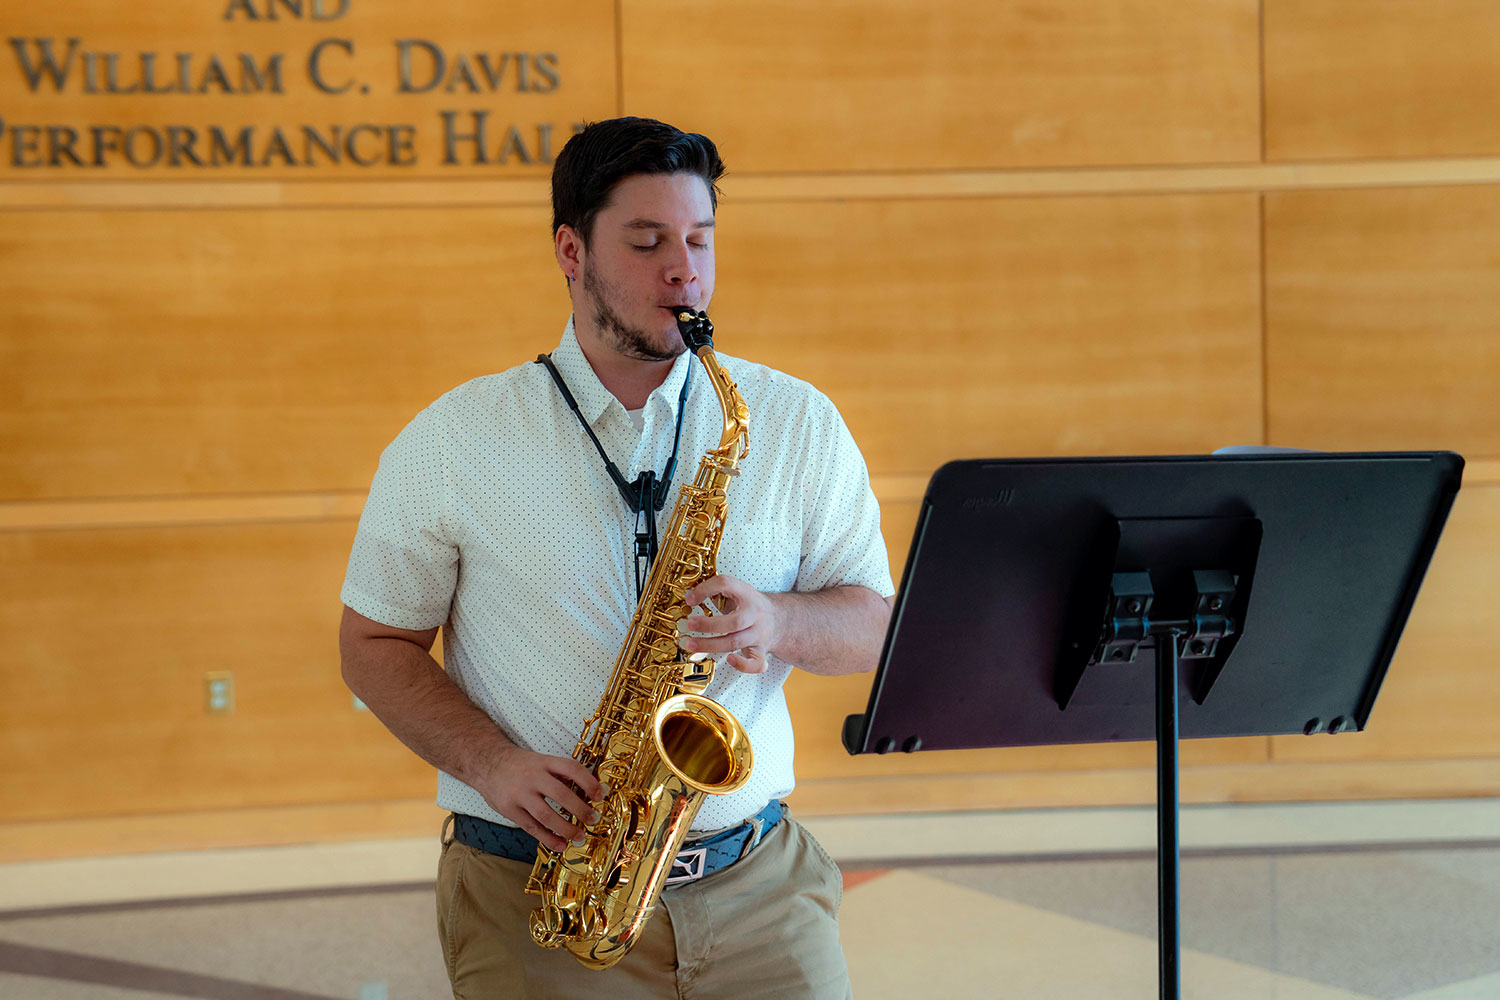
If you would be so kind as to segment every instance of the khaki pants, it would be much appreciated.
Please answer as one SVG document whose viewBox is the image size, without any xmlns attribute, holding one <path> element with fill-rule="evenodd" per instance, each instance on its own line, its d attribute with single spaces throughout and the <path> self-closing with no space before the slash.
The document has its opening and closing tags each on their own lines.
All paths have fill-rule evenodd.
<svg viewBox="0 0 1500 1000">
<path fill-rule="evenodd" d="M 806 829 L 787 816 L 742 860 L 701 880 L 667 889 L 635 948 L 619 963 L 605 972 L 584 968 L 565 949 L 545 950 L 531 941 L 526 920 L 540 898 L 523 893 L 531 863 L 502 859 L 452 841 L 444 846 L 436 886 L 439 931 L 454 995 L 457 1000 L 614 998 L 679 998 L 683 1000 L 847 1000 L 852 994 L 835 918 L 842 898 L 842 873 Z"/>
</svg>

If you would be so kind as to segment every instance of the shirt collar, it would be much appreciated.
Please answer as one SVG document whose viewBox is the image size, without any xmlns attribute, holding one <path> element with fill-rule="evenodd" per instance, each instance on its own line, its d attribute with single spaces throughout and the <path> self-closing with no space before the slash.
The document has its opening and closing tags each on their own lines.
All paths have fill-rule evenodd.
<svg viewBox="0 0 1500 1000">
<path fill-rule="evenodd" d="M 595 425 L 612 405 L 624 408 L 598 378 L 583 352 L 577 340 L 573 317 L 570 315 L 559 344 L 552 354 L 552 360 L 577 401 L 581 413 L 591 426 Z M 665 400 L 671 417 L 675 420 L 678 398 L 692 358 L 690 351 L 685 351 L 676 360 L 663 383 L 653 391 L 645 407 L 650 408 L 654 399 L 661 398 Z"/>
</svg>

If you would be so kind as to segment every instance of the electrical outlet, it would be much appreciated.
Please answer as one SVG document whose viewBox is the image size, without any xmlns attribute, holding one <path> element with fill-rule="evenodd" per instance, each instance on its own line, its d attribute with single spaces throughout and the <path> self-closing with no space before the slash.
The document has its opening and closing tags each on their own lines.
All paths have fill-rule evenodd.
<svg viewBox="0 0 1500 1000">
<path fill-rule="evenodd" d="M 206 675 L 206 713 L 211 714 L 231 714 L 234 710 L 234 684 L 232 672 L 211 672 Z"/>
</svg>

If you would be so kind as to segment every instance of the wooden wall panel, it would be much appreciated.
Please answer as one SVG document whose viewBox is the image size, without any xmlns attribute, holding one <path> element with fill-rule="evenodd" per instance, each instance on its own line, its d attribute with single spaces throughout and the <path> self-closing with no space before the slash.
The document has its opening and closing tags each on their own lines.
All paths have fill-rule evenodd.
<svg viewBox="0 0 1500 1000">
<path fill-rule="evenodd" d="M 339 674 L 337 646 L 338 593 L 355 524 L 347 520 L 273 525 L 0 533 L 0 628 L 10 638 L 0 657 L 0 822 L 309 803 L 414 798 L 432 795 L 434 774 L 367 713 L 357 712 Z M 236 674 L 236 711 L 227 717 L 205 713 L 205 673 L 222 669 Z"/>
<path fill-rule="evenodd" d="M 425 402 L 471 376 L 516 364 L 553 344 L 566 306 L 550 257 L 544 211 L 517 209 L 463 209 L 16 213 L 0 237 L 0 320 L 9 329 L 0 384 L 0 486 L 6 499 L 363 489 L 381 447 Z M 1198 450 L 1259 438 L 1254 199 L 1229 196 L 894 202 L 873 206 L 786 204 L 724 211 L 724 282 L 717 300 L 726 351 L 764 360 L 811 379 L 840 402 L 876 470 L 929 471 L 936 455 Z M 800 277 L 824 266 L 839 249 L 838 293 Z M 1097 280 L 1103 294 L 1079 297 L 1076 289 Z M 912 337 L 936 325 L 951 337 Z M 809 234 L 787 247 L 788 228 Z"/>
<path fill-rule="evenodd" d="M 1500 672 L 1494 668 L 1494 610 L 1500 601 L 1500 484 L 1463 486 L 1365 732 L 1347 736 L 1313 738 L 1277 737 L 1274 741 L 1275 758 L 1288 761 L 1402 760 L 1500 758 L 1500 727 L 1494 722 L 1500 709 Z"/>
<path fill-rule="evenodd" d="M 613 115 L 618 104 L 614 0 L 570 2 L 565 20 L 547 2 L 409 4 L 396 0 L 248 0 L 182 4 L 168 0 L 51 0 L 44 4 L 8 4 L 0 19 L 0 115 L 0 180 L 89 180 L 139 178 L 170 181 L 273 177 L 547 176 L 552 159 L 579 122 Z M 312 129 L 332 151 L 307 143 L 304 128 Z M 253 130 L 242 149 L 241 131 Z"/>
<path fill-rule="evenodd" d="M 838 404 L 875 473 L 927 473 L 949 458 L 1003 455 L 1190 452 L 1261 440 L 1258 207 L 1254 195 L 1013 199 L 949 199 L 735 205 L 728 189 L 720 227 L 720 291 L 714 296 L 726 351 L 764 360 L 814 383 Z"/>
<path fill-rule="evenodd" d="M 381 450 L 405 423 L 436 396 L 469 378 L 516 364 L 554 346 L 567 316 L 567 299 L 549 245 L 549 214 L 544 208 L 367 210 L 12 212 L 0 225 L 0 500 L 366 489 Z"/>
<path fill-rule="evenodd" d="M 740 0 L 693 6 L 649 0 L 588 0 L 572 7 L 355 0 L 345 18 L 228 24 L 222 6 L 63 0 L 0 12 L 0 38 L 75 37 L 134 72 L 139 52 L 286 54 L 286 94 L 164 95 L 30 92 L 8 41 L 0 51 L 0 399 L 0 623 L 14 639 L 0 659 L 0 831 L 34 843 L 80 818 L 134 816 L 129 850 L 182 844 L 170 817 L 194 816 L 213 842 L 253 843 L 247 823 L 284 842 L 292 826 L 370 837 L 386 811 L 428 828 L 433 773 L 351 701 L 336 671 L 337 594 L 360 500 L 381 449 L 418 408 L 460 381 L 524 361 L 555 343 L 567 304 L 548 248 L 545 162 L 440 166 L 440 111 L 490 112 L 492 126 L 551 124 L 555 152 L 573 122 L 625 109 L 714 135 L 730 164 L 720 215 L 720 288 L 713 307 L 724 351 L 784 368 L 830 393 L 852 427 L 875 474 L 895 576 L 900 573 L 926 474 L 948 457 L 1183 452 L 1258 441 L 1326 448 L 1457 448 L 1475 462 L 1367 734 L 1184 744 L 1186 800 L 1224 801 L 1495 793 L 1497 691 L 1480 648 L 1500 545 L 1497 287 L 1500 161 L 1419 159 L 1500 154 L 1486 115 L 1500 82 L 1492 57 L 1500 10 L 1486 0 L 1208 0 L 1041 0 L 1025 4 Z M 795 676 L 787 689 L 800 743 L 798 809 L 824 812 L 1149 802 L 1152 747 L 1138 744 L 849 759 L 837 742 L 843 715 L 863 709 L 871 679 Z M 14 127 L 38 123 L 329 125 L 368 121 L 419 125 L 418 166 L 17 167 Z M 548 93 L 439 87 L 425 94 L 396 94 L 396 39 L 427 38 L 455 55 L 557 52 L 561 86 Z M 318 94 L 305 77 L 307 51 L 326 36 L 353 40 L 346 66 L 371 93 Z M 203 674 L 235 670 L 239 711 L 227 719 L 203 714 Z"/>
<path fill-rule="evenodd" d="M 1500 5 L 1482 0 L 1265 0 L 1266 154 L 1270 160 L 1477 155 L 1500 153 L 1500 134 L 1493 128 L 1493 109 L 1500 92 L 1500 65 L 1494 56 L 1500 43 Z"/>
<path fill-rule="evenodd" d="M 1199 163 L 1259 159 L 1258 6 L 1254 0 L 1213 0 L 1186 5 L 1170 0 L 1049 0 L 1020 4 L 960 0 L 800 3 L 795 0 L 753 0 L 697 5 L 655 0 L 623 0 L 622 41 L 623 103 L 627 113 L 650 115 L 715 135 L 732 169 L 744 171 L 959 169 L 1049 165 Z"/>
<path fill-rule="evenodd" d="M 1328 449 L 1447 448 L 1475 457 L 1500 454 L 1500 415 L 1496 387 L 1500 382 L 1500 245 L 1500 186 L 1277 193 L 1266 196 L 1267 417 L 1270 443 Z"/>
</svg>

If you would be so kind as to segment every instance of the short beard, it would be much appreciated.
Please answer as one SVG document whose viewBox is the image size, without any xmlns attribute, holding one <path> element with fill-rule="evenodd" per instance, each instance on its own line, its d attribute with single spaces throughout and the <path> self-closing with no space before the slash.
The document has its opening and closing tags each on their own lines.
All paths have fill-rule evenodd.
<svg viewBox="0 0 1500 1000">
<path fill-rule="evenodd" d="M 582 279 L 583 289 L 589 296 L 593 306 L 595 323 L 603 335 L 609 340 L 611 347 L 623 356 L 642 361 L 659 362 L 674 360 L 686 349 L 686 344 L 679 340 L 676 349 L 663 351 L 654 346 L 645 332 L 627 325 L 606 302 L 608 288 L 601 279 L 597 278 L 591 268 L 585 268 Z"/>
</svg>

